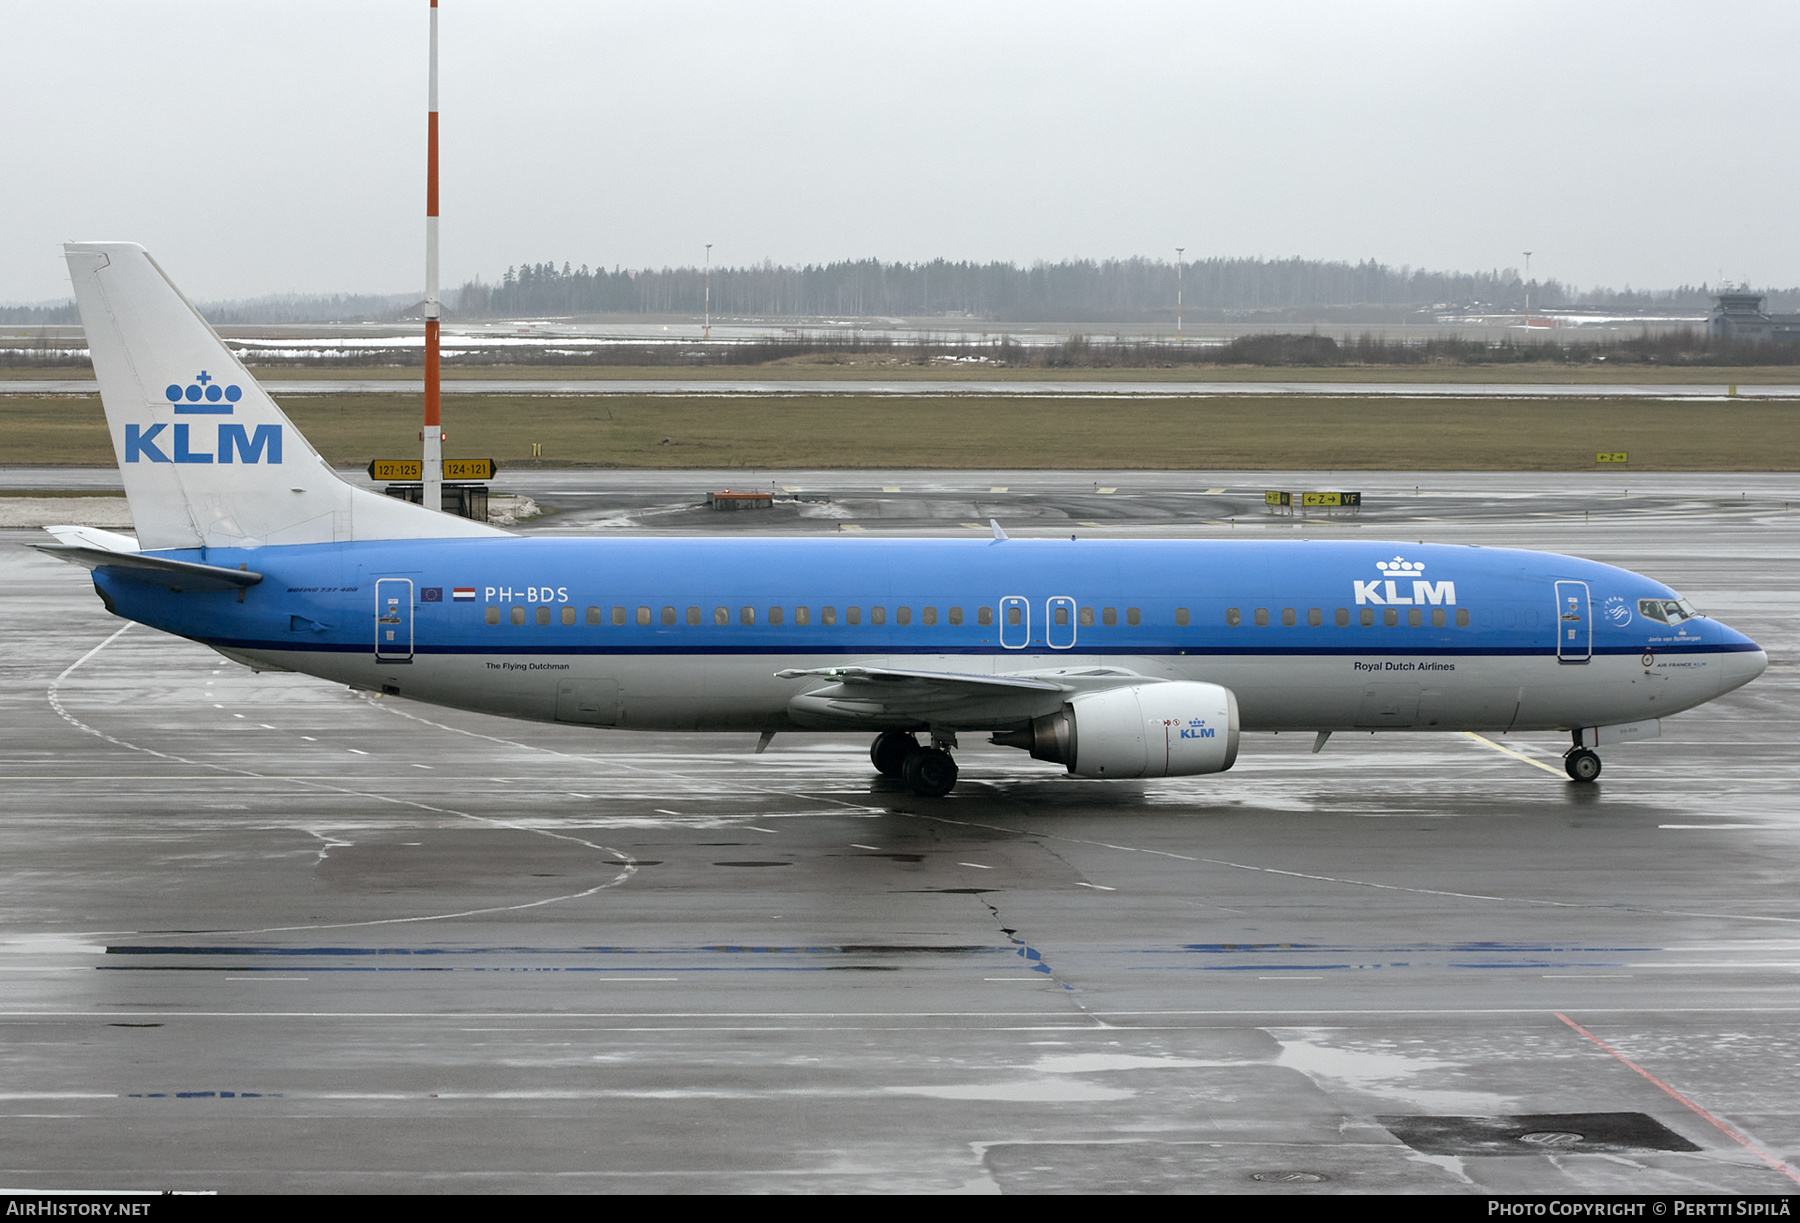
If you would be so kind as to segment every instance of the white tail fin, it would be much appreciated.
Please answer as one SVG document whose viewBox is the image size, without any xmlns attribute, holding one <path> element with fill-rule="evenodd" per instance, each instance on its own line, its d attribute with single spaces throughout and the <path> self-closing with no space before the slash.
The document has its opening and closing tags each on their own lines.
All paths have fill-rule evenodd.
<svg viewBox="0 0 1800 1223">
<path fill-rule="evenodd" d="M 73 243 L 64 249 L 140 545 L 147 550 L 502 535 L 496 527 L 428 510 L 341 481 L 140 246 L 127 243 Z"/>
</svg>

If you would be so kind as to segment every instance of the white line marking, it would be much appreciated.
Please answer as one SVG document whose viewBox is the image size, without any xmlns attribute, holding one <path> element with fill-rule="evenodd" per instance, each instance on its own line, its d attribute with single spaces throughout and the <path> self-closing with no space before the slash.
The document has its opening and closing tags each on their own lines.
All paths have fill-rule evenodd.
<svg viewBox="0 0 1800 1223">
<path fill-rule="evenodd" d="M 1524 762 L 1559 777 L 1565 777 L 1564 772 L 1506 746 L 1497 743 L 1475 732 L 1463 731 L 1463 735 L 1496 751 Z"/>
</svg>

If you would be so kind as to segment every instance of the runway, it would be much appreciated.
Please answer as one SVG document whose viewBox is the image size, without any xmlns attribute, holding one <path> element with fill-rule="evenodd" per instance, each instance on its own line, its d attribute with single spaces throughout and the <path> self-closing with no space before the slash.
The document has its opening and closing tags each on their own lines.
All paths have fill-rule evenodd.
<svg viewBox="0 0 1800 1223">
<path fill-rule="evenodd" d="M 643 396 L 750 398 L 806 396 L 912 397 L 1134 398 L 1292 397 L 1364 398 L 1501 399 L 1624 398 L 1638 400 L 1714 401 L 1732 397 L 1787 399 L 1800 397 L 1800 385 L 1379 382 L 1242 381 L 1197 379 L 1189 381 L 925 380 L 635 379 L 446 379 L 440 384 L 443 395 L 511 395 L 604 397 Z M 333 395 L 344 394 L 423 395 L 423 381 L 415 379 L 257 379 L 273 395 Z M 92 395 L 98 392 L 92 379 L 0 380 L 0 395 Z"/>
<path fill-rule="evenodd" d="M 1597 786 L 1567 783 L 1556 736 L 1340 735 L 1316 756 L 1309 736 L 1250 736 L 1229 774 L 1143 783 L 1083 783 L 1004 748 L 964 747 L 962 784 L 945 800 L 919 799 L 873 776 L 860 736 L 782 736 L 761 756 L 749 736 L 638 735 L 516 723 L 365 696 L 296 675 L 253 674 L 204 648 L 110 618 L 80 570 L 20 547 L 39 533 L 0 530 L 0 781 L 0 1035 L 9 1072 L 0 1092 L 5 1187 L 343 1191 L 1784 1193 L 1800 1187 L 1800 770 L 1793 753 L 1800 650 L 1800 502 L 1792 476 L 1334 473 L 752 473 L 766 485 L 826 495 L 759 514 L 715 515 L 693 501 L 729 473 L 513 472 L 502 483 L 558 509 L 537 531 L 965 531 L 995 516 L 1021 532 L 1317 534 L 1544 547 L 1658 576 L 1770 650 L 1769 673 L 1728 698 L 1665 722 L 1658 742 L 1610 748 Z M 1360 487 L 1371 502 L 1357 520 L 1266 516 L 1259 488 Z M 45 489 L 52 474 L 8 468 L 0 485 Z M 105 487 L 106 473 L 65 473 L 64 487 Z"/>
</svg>

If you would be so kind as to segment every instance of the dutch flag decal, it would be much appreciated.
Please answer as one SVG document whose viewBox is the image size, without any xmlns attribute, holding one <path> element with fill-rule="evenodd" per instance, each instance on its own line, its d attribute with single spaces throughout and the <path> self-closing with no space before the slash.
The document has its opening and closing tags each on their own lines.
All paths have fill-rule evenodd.
<svg viewBox="0 0 1800 1223">
<path fill-rule="evenodd" d="M 453 590 L 453 601 L 473 601 L 475 598 L 475 588 L 471 587 L 455 587 Z"/>
</svg>

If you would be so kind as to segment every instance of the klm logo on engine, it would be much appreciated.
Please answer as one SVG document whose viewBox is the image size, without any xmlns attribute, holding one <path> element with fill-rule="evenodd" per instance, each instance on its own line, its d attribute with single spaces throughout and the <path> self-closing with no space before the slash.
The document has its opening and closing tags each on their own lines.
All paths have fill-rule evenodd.
<svg viewBox="0 0 1800 1223">
<path fill-rule="evenodd" d="M 141 462 L 187 464 L 282 463 L 282 425 L 276 424 L 256 425 L 253 431 L 237 423 L 220 423 L 209 440 L 204 433 L 194 436 L 195 425 L 180 421 L 171 426 L 160 422 L 146 427 L 132 423 L 125 426 L 124 450 L 126 463 Z M 243 395 L 242 388 L 234 384 L 222 386 L 203 369 L 189 385 L 169 384 L 164 392 L 176 415 L 230 416 Z"/>
<path fill-rule="evenodd" d="M 1185 739 L 1200 739 L 1216 737 L 1215 728 L 1207 726 L 1204 719 L 1198 718 L 1190 720 L 1187 726 L 1181 728 L 1179 737 Z"/>
<path fill-rule="evenodd" d="M 1432 582 L 1421 577 L 1426 565 L 1422 562 L 1413 562 L 1396 556 L 1392 561 L 1377 562 L 1376 567 L 1386 577 L 1368 581 L 1353 579 L 1355 602 L 1360 605 L 1435 605 L 1454 606 L 1456 602 L 1455 586 L 1453 581 Z M 1409 593 L 1402 593 L 1404 587 Z"/>
</svg>

